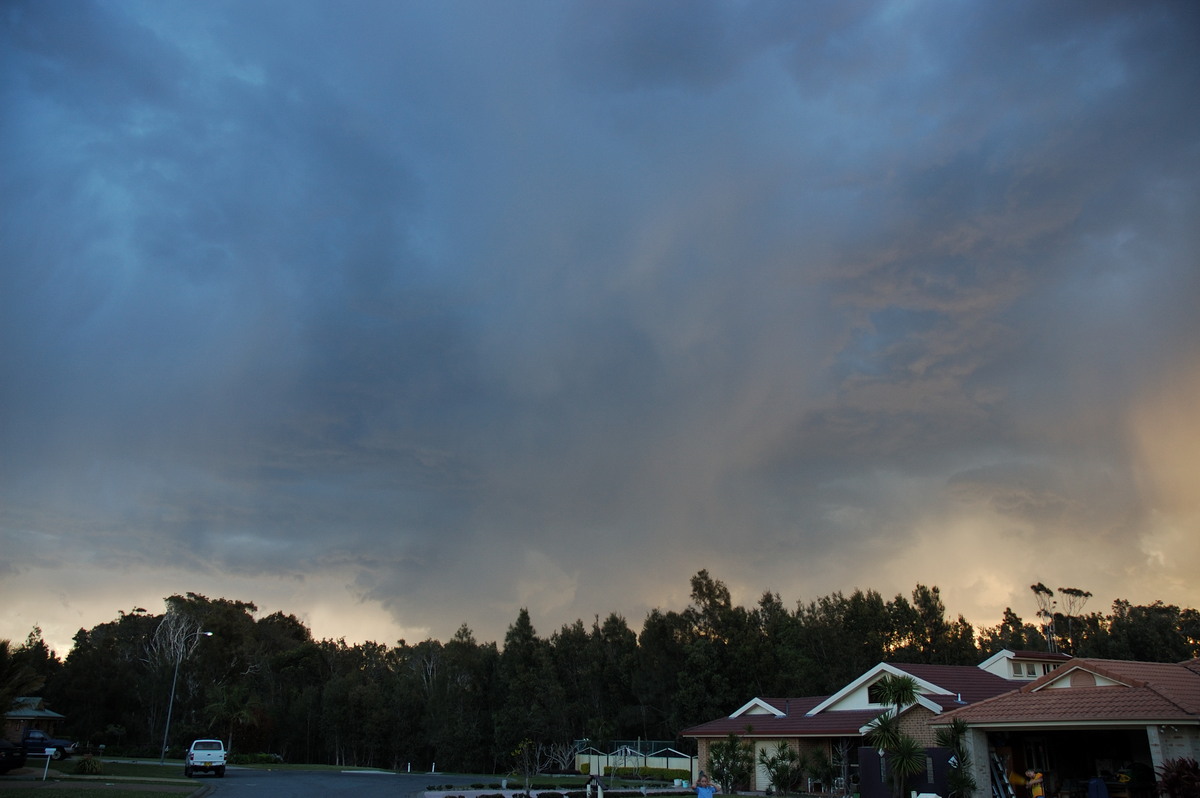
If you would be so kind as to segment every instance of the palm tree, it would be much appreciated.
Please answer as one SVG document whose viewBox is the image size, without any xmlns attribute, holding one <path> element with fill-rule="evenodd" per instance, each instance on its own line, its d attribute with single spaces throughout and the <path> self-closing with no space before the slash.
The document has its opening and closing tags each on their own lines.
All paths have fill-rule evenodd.
<svg viewBox="0 0 1200 798">
<path fill-rule="evenodd" d="M 223 685 L 216 699 L 205 707 L 205 713 L 209 716 L 211 725 L 221 727 L 227 731 L 226 744 L 227 750 L 232 750 L 235 727 L 256 725 L 257 712 L 261 707 L 261 701 L 256 697 L 251 695 L 245 687 L 231 688 Z"/>
<path fill-rule="evenodd" d="M 713 777 L 720 785 L 723 792 L 735 792 L 749 782 L 754 768 L 753 744 L 743 741 L 735 734 L 731 733 L 726 740 L 712 744 L 709 751 L 709 767 Z"/>
<path fill-rule="evenodd" d="M 971 755 L 964 745 L 969 726 L 960 718 L 955 718 L 949 726 L 938 728 L 936 734 L 937 745 L 949 749 L 953 757 L 948 777 L 949 794 L 952 798 L 972 794 L 978 786 L 972 771 Z"/>
<path fill-rule="evenodd" d="M 801 765 L 801 757 L 798 751 L 788 745 L 786 741 L 780 740 L 773 754 L 766 749 L 759 750 L 758 761 L 769 777 L 771 784 L 777 794 L 784 795 L 795 790 L 799 785 L 802 770 Z"/>
<path fill-rule="evenodd" d="M 880 703 L 888 705 L 890 709 L 874 720 L 867 738 L 880 749 L 887 763 L 893 784 L 893 794 L 898 798 L 902 795 L 906 781 L 925 767 L 924 749 L 916 740 L 903 732 L 900 723 L 900 714 L 904 708 L 914 703 L 918 694 L 916 680 L 907 675 L 887 674 L 873 684 Z"/>
</svg>

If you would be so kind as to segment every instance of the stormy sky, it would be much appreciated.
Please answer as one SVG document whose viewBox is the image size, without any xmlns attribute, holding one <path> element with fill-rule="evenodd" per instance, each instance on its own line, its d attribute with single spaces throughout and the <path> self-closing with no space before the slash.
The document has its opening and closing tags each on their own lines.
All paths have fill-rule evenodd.
<svg viewBox="0 0 1200 798">
<path fill-rule="evenodd" d="M 951 614 L 994 626 L 1006 605 L 1032 620 L 1032 582 L 1091 590 L 1089 610 L 1106 611 L 1114 598 L 1197 606 L 1200 530 L 1200 6 L 1189 2 L 649 2 L 146 0 L 21 0 L 0 5 L 0 633 L 21 642 L 35 623 L 64 656 L 74 632 L 188 590 L 297 614 L 320 638 L 446 640 L 465 622 L 481 640 L 498 640 L 523 606 L 542 635 L 576 619 L 621 612 L 636 630 L 651 607 L 684 608 L 690 575 L 705 567 L 745 605 L 772 589 L 789 605 L 857 587 L 907 595 L 917 583 L 939 585 Z"/>
</svg>

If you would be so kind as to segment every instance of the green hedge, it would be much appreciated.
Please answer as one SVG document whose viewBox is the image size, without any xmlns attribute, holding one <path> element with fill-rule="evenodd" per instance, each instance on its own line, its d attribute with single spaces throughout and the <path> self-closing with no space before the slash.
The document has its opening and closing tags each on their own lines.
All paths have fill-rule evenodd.
<svg viewBox="0 0 1200 798">
<path fill-rule="evenodd" d="M 679 768 L 649 768 L 623 767 L 605 766 L 604 771 L 604 776 L 632 779 L 640 779 L 672 782 L 676 779 L 691 779 L 690 770 Z"/>
<path fill-rule="evenodd" d="M 244 765 L 259 765 L 278 764 L 283 762 L 282 757 L 276 754 L 264 753 L 256 753 L 254 754 L 233 754 L 228 757 L 229 764 Z"/>
</svg>

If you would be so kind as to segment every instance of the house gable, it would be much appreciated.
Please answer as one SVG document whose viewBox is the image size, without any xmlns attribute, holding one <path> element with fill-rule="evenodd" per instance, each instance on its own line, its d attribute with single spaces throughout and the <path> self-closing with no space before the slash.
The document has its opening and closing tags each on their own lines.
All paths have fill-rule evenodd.
<svg viewBox="0 0 1200 798">
<path fill-rule="evenodd" d="M 870 687 L 887 675 L 912 677 L 917 685 L 917 693 L 944 694 L 944 689 L 917 677 L 893 665 L 886 663 L 880 663 L 807 712 L 811 716 L 827 711 L 882 709 L 887 707 L 879 703 L 872 701 L 870 695 Z"/>
<path fill-rule="evenodd" d="M 1106 673 L 1095 667 L 1086 667 L 1082 665 L 1076 665 L 1063 669 L 1062 673 L 1052 673 L 1044 681 L 1030 685 L 1030 691 L 1095 687 L 1138 687 L 1145 686 L 1144 682 L 1131 682 Z"/>
<path fill-rule="evenodd" d="M 735 718 L 750 715 L 770 715 L 776 717 L 783 717 L 787 713 L 776 707 L 773 706 L 764 699 L 755 697 L 740 708 L 731 713 L 730 717 Z"/>
<path fill-rule="evenodd" d="M 808 714 L 813 715 L 832 710 L 888 709 L 886 705 L 871 699 L 871 687 L 887 675 L 910 677 L 916 683 L 917 703 L 935 713 L 952 709 L 1011 690 L 1014 686 L 1012 682 L 974 666 L 962 666 L 880 663 L 810 710 Z"/>
<path fill-rule="evenodd" d="M 1069 655 L 1056 653 L 1031 651 L 1017 651 L 1003 649 L 987 659 L 978 666 L 981 669 L 1006 679 L 1017 681 L 1032 681 L 1048 674 L 1060 665 L 1071 659 Z"/>
</svg>

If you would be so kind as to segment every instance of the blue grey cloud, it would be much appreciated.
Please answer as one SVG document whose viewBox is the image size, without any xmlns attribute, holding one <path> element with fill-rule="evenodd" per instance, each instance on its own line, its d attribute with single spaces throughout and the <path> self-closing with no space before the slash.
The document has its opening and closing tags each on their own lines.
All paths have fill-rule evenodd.
<svg viewBox="0 0 1200 798">
<path fill-rule="evenodd" d="M 632 617 L 682 597 L 689 573 L 706 566 L 749 600 L 768 587 L 796 600 L 858 585 L 891 591 L 931 582 L 977 622 L 990 623 L 1035 580 L 1078 584 L 1096 594 L 1194 603 L 1157 554 L 1170 530 L 1193 529 L 1200 513 L 1170 490 L 1151 409 L 1192 389 L 1197 346 L 1197 11 L 1184 3 L 1092 4 L 659 3 L 465 4 L 269 2 L 121 4 L 53 1 L 9 4 L 0 18 L 0 133 L 7 155 L 0 179 L 0 538 L 24 543 L 5 571 L 16 587 L 68 582 L 52 618 L 19 605 L 0 632 L 18 638 L 36 621 L 64 641 L 89 606 L 105 621 L 129 601 L 120 588 L 218 593 L 256 587 L 260 605 L 324 617 L 331 605 L 374 609 L 405 633 L 447 637 L 464 621 L 491 639 L 526 605 L 542 628 L 612 610 Z M 1021 560 L 1033 543 L 1047 572 L 995 575 L 973 550 Z M 110 584 L 80 575 L 91 561 L 123 576 Z M 1132 550 L 1163 578 L 1126 567 Z M 1068 556 L 1089 539 L 1089 558 Z"/>
</svg>

